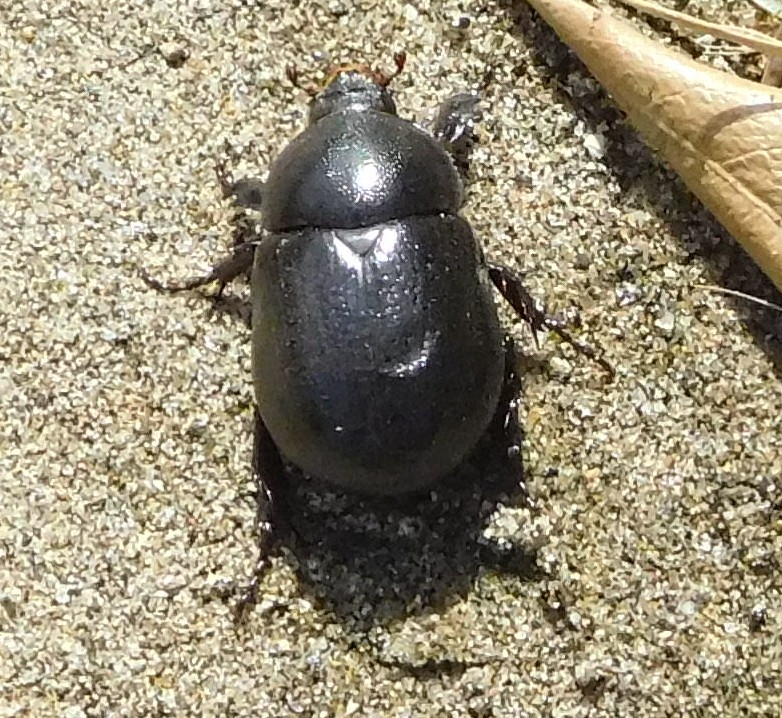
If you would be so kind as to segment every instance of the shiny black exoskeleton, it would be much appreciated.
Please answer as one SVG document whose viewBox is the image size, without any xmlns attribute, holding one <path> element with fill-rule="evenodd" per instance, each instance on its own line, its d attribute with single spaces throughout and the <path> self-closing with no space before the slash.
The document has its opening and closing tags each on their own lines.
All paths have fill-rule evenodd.
<svg viewBox="0 0 782 718">
<path fill-rule="evenodd" d="M 451 471 L 482 436 L 496 409 L 504 374 L 503 340 L 485 266 L 471 229 L 458 214 L 462 201 L 461 181 L 448 154 L 433 137 L 397 115 L 389 93 L 361 73 L 340 73 L 312 106 L 310 127 L 284 150 L 271 167 L 263 196 L 263 236 L 256 250 L 252 277 L 254 385 L 260 416 L 283 456 L 302 470 L 346 488 L 368 493 L 397 494 L 421 489 Z"/>
<path fill-rule="evenodd" d="M 273 500 L 271 476 L 286 461 L 309 474 L 349 490 L 373 494 L 401 494 L 421 490 L 449 473 L 475 446 L 496 414 L 516 408 L 512 401 L 499 399 L 513 377 L 513 360 L 507 356 L 491 286 L 492 281 L 521 316 L 538 329 L 548 323 L 511 271 L 486 263 L 475 236 L 459 213 L 464 196 L 457 165 L 462 166 L 476 112 L 477 96 L 459 95 L 445 103 L 431 135 L 398 116 L 384 77 L 351 68 L 340 72 L 312 100 L 309 127 L 286 147 L 273 164 L 265 184 L 251 179 L 228 184 L 239 203 L 261 209 L 261 232 L 207 276 L 170 289 L 187 289 L 212 281 L 228 282 L 251 263 L 253 376 L 257 404 L 256 467 L 260 493 Z"/>
</svg>

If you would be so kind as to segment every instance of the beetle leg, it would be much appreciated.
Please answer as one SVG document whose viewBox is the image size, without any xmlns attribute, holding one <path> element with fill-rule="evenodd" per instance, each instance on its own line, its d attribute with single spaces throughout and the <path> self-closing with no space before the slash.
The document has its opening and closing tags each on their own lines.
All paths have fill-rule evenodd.
<svg viewBox="0 0 782 718">
<path fill-rule="evenodd" d="M 154 278 L 143 267 L 140 271 L 141 278 L 149 287 L 162 292 L 173 293 L 190 290 L 215 282 L 219 282 L 219 288 L 214 298 L 219 298 L 224 290 L 225 286 L 241 274 L 247 272 L 251 269 L 254 253 L 255 243 L 249 242 L 242 242 L 235 246 L 230 256 L 213 267 L 207 274 L 191 278 L 181 283 L 165 284 Z"/>
<path fill-rule="evenodd" d="M 236 180 L 228 167 L 228 161 L 222 158 L 217 160 L 215 168 L 217 178 L 224 196 L 233 200 L 237 207 L 260 211 L 262 207 L 262 200 L 264 183 L 259 178 L 243 178 Z"/>
<path fill-rule="evenodd" d="M 503 414 L 499 417 L 509 459 L 516 459 L 521 456 L 522 434 L 521 426 L 518 419 L 518 411 L 520 402 L 521 382 L 517 369 L 517 355 L 512 337 L 506 335 L 505 342 L 505 379 L 500 397 L 499 406 Z"/>
<path fill-rule="evenodd" d="M 475 138 L 474 128 L 480 117 L 479 103 L 481 97 L 476 93 L 459 93 L 445 100 L 440 106 L 433 128 L 433 134 L 435 138 L 451 156 L 457 168 L 462 175 L 466 174 L 468 164 L 469 154 Z"/>
<path fill-rule="evenodd" d="M 159 291 L 171 293 L 191 290 L 215 282 L 219 283 L 218 290 L 213 298 L 219 299 L 227 285 L 240 275 L 249 272 L 252 266 L 255 242 L 258 232 L 254 222 L 249 222 L 242 216 L 237 216 L 234 232 L 233 250 L 231 255 L 214 266 L 207 274 L 191 278 L 181 283 L 165 284 L 154 278 L 142 269 L 140 273 L 143 280 L 148 286 Z M 232 198 L 237 208 L 257 210 L 261 209 L 263 190 L 263 184 L 259 179 L 249 178 L 234 180 L 225 159 L 219 159 L 216 164 L 216 175 L 224 196 Z"/>
<path fill-rule="evenodd" d="M 512 336 L 506 335 L 504 341 L 504 353 L 505 361 L 503 382 L 495 413 L 487 432 L 492 450 L 504 448 L 504 456 L 499 454 L 498 459 L 502 467 L 502 475 L 505 476 L 507 471 L 514 481 L 514 497 L 521 495 L 529 508 L 536 506 L 528 491 L 524 476 L 524 470 L 522 458 L 523 431 L 519 418 L 519 411 L 521 392 L 521 380 L 518 369 L 518 356 Z"/>
<path fill-rule="evenodd" d="M 225 156 L 217 160 L 215 168 L 218 181 L 224 197 L 232 200 L 235 207 L 233 238 L 234 256 L 243 252 L 245 247 L 254 245 L 260 234 L 260 229 L 252 214 L 262 211 L 264 188 L 264 182 L 254 177 L 235 179 L 232 172 L 229 168 L 229 162 Z M 249 255 L 246 265 L 230 278 L 232 279 L 240 273 L 249 273 L 252 265 L 252 251 Z M 235 150 L 226 142 L 227 155 L 235 159 Z M 222 280 L 216 297 L 219 298 L 226 284 Z M 247 210 L 253 211 L 248 214 Z"/>
<path fill-rule="evenodd" d="M 501 265 L 489 263 L 488 267 L 489 275 L 494 284 L 518 315 L 522 319 L 530 326 L 537 347 L 537 332 L 544 329 L 553 331 L 576 350 L 596 362 L 609 374 L 609 378 L 613 379 L 615 372 L 611 364 L 599 353 L 592 347 L 576 338 L 566 329 L 562 320 L 547 314 L 544 310 L 538 307 L 534 299 L 524 286 L 519 275 L 509 268 Z"/>
<path fill-rule="evenodd" d="M 289 528 L 287 505 L 284 499 L 284 488 L 282 484 L 284 467 L 280 454 L 256 408 L 255 415 L 253 460 L 252 469 L 256 492 L 256 505 L 255 528 L 257 539 L 258 556 L 251 580 L 235 609 L 234 617 L 236 624 L 241 623 L 250 609 L 256 604 L 260 583 L 270 567 L 270 557 L 282 532 Z"/>
<path fill-rule="evenodd" d="M 246 209 L 250 209 L 258 211 L 262 211 L 262 200 L 264 184 L 259 178 L 241 178 L 223 187 L 224 196 L 232 198 L 237 206 Z"/>
</svg>

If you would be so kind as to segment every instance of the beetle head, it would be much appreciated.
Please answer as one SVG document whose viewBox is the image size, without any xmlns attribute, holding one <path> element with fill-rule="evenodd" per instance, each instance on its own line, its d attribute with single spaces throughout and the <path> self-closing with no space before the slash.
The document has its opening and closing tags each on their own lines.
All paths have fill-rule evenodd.
<svg viewBox="0 0 782 718">
<path fill-rule="evenodd" d="M 372 69 L 368 66 L 353 64 L 337 66 L 330 71 L 324 84 L 319 88 L 308 86 L 302 87 L 294 70 L 289 67 L 288 76 L 294 85 L 301 87 L 312 96 L 308 121 L 313 124 L 325 116 L 334 112 L 348 109 L 362 111 L 373 110 L 396 115 L 396 107 L 388 87 L 389 82 L 400 73 L 405 63 L 405 54 L 401 52 L 395 54 L 396 71 L 389 75 Z"/>
</svg>

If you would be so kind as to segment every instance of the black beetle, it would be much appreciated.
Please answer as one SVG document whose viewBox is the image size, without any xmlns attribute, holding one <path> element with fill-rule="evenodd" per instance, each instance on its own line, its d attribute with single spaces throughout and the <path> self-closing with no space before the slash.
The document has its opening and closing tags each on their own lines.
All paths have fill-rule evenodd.
<svg viewBox="0 0 782 718">
<path fill-rule="evenodd" d="M 387 86 L 391 77 L 355 65 L 337 68 L 321 90 L 312 90 L 308 127 L 275 160 L 265 181 L 224 182 L 239 204 L 262 210 L 260 233 L 237 246 L 233 255 L 206 276 L 167 288 L 147 278 L 157 288 L 175 292 L 219 280 L 221 287 L 251 265 L 253 384 L 257 403 L 254 470 L 260 495 L 273 507 L 275 479 L 286 461 L 308 474 L 352 491 L 392 495 L 421 491 L 453 470 L 476 445 L 497 413 L 514 412 L 517 387 L 511 343 L 503 338 L 491 289 L 492 282 L 533 330 L 549 327 L 611 369 L 542 312 L 510 269 L 487 263 L 469 224 L 459 215 L 463 200 L 462 169 L 477 116 L 477 94 L 460 94 L 442 106 L 432 135 L 399 116 Z M 263 527 L 262 551 L 267 550 L 271 534 L 270 512 Z M 404 55 L 396 55 L 397 73 L 402 70 Z M 254 586 L 266 560 L 263 554 Z"/>
</svg>

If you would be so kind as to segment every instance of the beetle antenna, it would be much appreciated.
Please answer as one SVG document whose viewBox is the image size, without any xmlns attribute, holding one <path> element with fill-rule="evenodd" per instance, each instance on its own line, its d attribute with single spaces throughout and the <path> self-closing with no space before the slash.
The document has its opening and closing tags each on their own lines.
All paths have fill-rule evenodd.
<svg viewBox="0 0 782 718">
<path fill-rule="evenodd" d="M 407 56 L 405 51 L 401 50 L 394 53 L 393 57 L 396 68 L 394 72 L 390 74 L 387 74 L 379 72 L 377 73 L 378 79 L 378 84 L 383 87 L 387 87 L 393 79 L 400 75 L 403 70 L 406 63 Z"/>
</svg>

